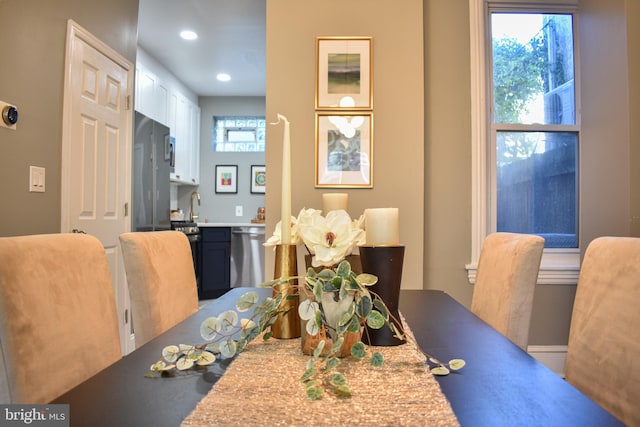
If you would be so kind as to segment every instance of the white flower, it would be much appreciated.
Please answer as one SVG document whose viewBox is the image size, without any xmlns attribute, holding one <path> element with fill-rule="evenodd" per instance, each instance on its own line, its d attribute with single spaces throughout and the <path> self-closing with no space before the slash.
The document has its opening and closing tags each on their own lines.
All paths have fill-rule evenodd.
<svg viewBox="0 0 640 427">
<path fill-rule="evenodd" d="M 264 246 L 274 246 L 282 243 L 281 234 L 281 220 L 276 225 L 273 235 L 264 243 Z M 291 219 L 291 245 L 297 245 L 301 243 L 299 235 L 297 231 L 297 219 L 292 216 Z"/>
<path fill-rule="evenodd" d="M 313 257 L 311 262 L 314 267 L 335 265 L 352 253 L 357 246 L 365 243 L 364 222 L 364 214 L 356 220 L 352 221 L 348 213 L 343 210 L 330 211 L 324 218 L 321 211 L 312 208 L 306 209 L 302 208 L 297 218 L 292 217 L 291 236 L 291 244 L 296 245 L 303 242 Z M 278 222 L 272 236 L 265 242 L 264 246 L 274 246 L 281 243 L 281 222 Z"/>
<path fill-rule="evenodd" d="M 355 229 L 365 230 L 365 217 L 363 213 L 360 217 L 352 222 L 352 228 Z M 358 244 L 364 244 L 366 239 L 364 233 L 363 234 L 361 240 Z"/>
<path fill-rule="evenodd" d="M 352 222 L 350 217 L 346 211 L 342 210 L 330 211 L 324 218 L 318 210 L 309 209 L 301 211 L 298 221 L 298 233 L 306 246 L 313 255 L 312 265 L 316 267 L 321 266 L 330 266 L 336 264 L 352 253 L 358 244 L 364 243 L 364 230 L 356 226 L 357 222 Z"/>
</svg>

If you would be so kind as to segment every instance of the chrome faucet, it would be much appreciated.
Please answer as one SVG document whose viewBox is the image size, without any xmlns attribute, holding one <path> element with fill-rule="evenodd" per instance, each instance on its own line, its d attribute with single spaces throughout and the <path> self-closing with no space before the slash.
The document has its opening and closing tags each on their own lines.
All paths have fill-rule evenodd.
<svg viewBox="0 0 640 427">
<path fill-rule="evenodd" d="M 190 201 L 190 221 L 193 222 L 197 219 L 198 219 L 198 215 L 194 215 L 194 211 L 193 206 L 194 197 L 197 198 L 198 206 L 200 206 L 201 202 L 201 198 L 198 192 L 194 190 L 191 194 Z"/>
</svg>

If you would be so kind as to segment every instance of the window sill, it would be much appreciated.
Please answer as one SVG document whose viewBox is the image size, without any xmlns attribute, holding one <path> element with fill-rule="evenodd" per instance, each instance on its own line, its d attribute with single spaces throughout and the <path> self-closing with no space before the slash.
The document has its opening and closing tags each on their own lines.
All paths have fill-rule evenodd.
<svg viewBox="0 0 640 427">
<path fill-rule="evenodd" d="M 546 285 L 577 285 L 580 269 L 579 265 L 542 265 L 539 272 L 537 284 Z M 477 264 L 469 264 L 465 266 L 470 284 L 474 284 L 477 271 Z"/>
</svg>

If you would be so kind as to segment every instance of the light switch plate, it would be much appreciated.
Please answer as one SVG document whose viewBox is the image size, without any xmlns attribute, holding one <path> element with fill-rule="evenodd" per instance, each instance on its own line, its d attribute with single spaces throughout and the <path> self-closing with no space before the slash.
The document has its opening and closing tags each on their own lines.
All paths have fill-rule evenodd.
<svg viewBox="0 0 640 427">
<path fill-rule="evenodd" d="M 29 185 L 29 192 L 45 192 L 45 167 L 30 166 Z"/>
<path fill-rule="evenodd" d="M 236 205 L 235 212 L 236 216 L 243 216 L 243 206 L 239 205 L 237 207 Z"/>
</svg>

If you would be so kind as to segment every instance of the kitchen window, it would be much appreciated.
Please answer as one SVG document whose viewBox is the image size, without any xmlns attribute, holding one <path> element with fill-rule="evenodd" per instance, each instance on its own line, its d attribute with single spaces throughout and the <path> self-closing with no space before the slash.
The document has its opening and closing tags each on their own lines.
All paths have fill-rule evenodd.
<svg viewBox="0 0 640 427">
<path fill-rule="evenodd" d="M 214 152 L 265 152 L 265 116 L 213 116 L 212 148 Z"/>
<path fill-rule="evenodd" d="M 467 267 L 471 281 L 475 281 L 475 269 L 484 237 L 491 232 L 500 231 L 542 235 L 546 242 L 538 283 L 576 284 L 579 267 L 578 228 L 579 207 L 578 192 L 578 155 L 580 126 L 577 63 L 575 8 L 566 1 L 559 5 L 542 2 L 486 1 L 470 2 L 472 43 L 473 151 L 473 182 L 474 188 L 472 261 Z"/>
</svg>

